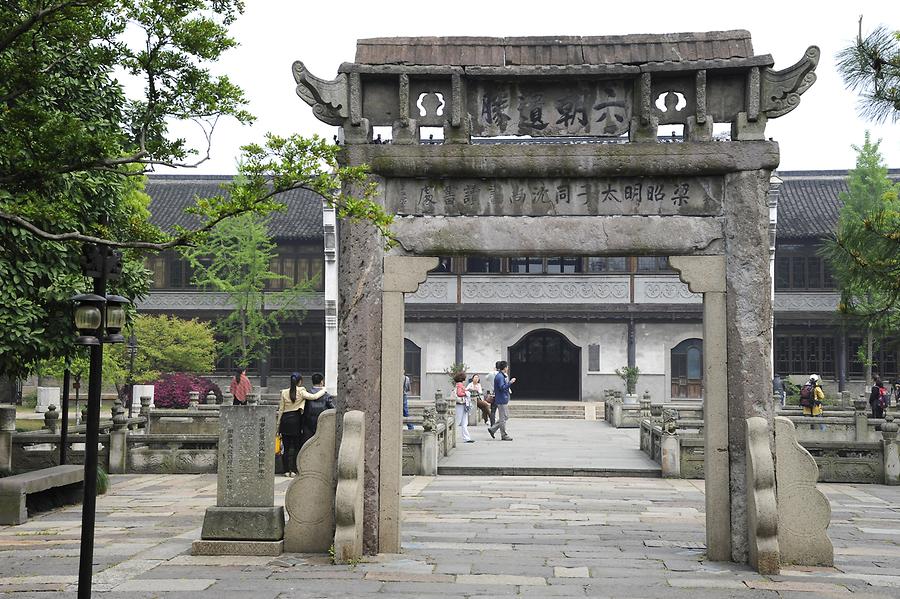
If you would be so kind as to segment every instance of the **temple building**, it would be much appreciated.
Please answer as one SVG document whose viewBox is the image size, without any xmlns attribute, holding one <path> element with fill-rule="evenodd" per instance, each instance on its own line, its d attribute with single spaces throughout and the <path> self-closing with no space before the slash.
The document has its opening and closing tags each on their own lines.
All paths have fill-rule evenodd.
<svg viewBox="0 0 900 599">
<path fill-rule="evenodd" d="M 507 360 L 517 381 L 515 399 L 592 401 L 602 399 L 603 389 L 624 387 L 615 370 L 628 366 L 640 368 L 637 390 L 667 399 L 702 399 L 702 303 L 669 267 L 665 256 L 616 256 L 501 257 L 472 255 L 441 257 L 439 266 L 415 294 L 407 297 L 404 365 L 415 395 L 429 396 L 450 386 L 445 370 L 458 361 L 468 364 L 470 373 L 488 373 L 497 360 Z M 864 342 L 859 329 L 847 325 L 836 311 L 839 295 L 826 263 L 818 253 L 821 241 L 832 233 L 840 208 L 839 193 L 846 191 L 846 171 L 777 171 L 770 195 L 774 241 L 774 370 L 798 383 L 813 372 L 821 375 L 826 393 L 840 389 L 862 390 L 864 366 L 857 358 L 857 348 Z M 271 270 L 295 281 L 315 277 L 318 289 L 304 300 L 303 311 L 286 320 L 267 360 L 251 365 L 250 373 L 278 389 L 291 371 L 325 372 L 324 230 L 321 199 L 302 189 L 281 197 L 288 208 L 269 217 L 269 230 L 279 249 Z M 227 313 L 227 296 L 193 287 L 189 265 L 173 251 L 152 258 L 147 264 L 154 274 L 152 291 L 139 305 L 139 311 L 213 320 Z M 147 185 L 153 222 L 163 228 L 192 225 L 192 217 L 183 213 L 196 197 L 216 194 L 228 176 L 151 176 Z M 900 377 L 898 339 L 879 342 L 875 370 L 888 379 Z M 223 356 L 217 368 L 226 373 L 233 364 Z M 892 169 L 891 178 L 900 179 L 900 169 Z"/>
</svg>

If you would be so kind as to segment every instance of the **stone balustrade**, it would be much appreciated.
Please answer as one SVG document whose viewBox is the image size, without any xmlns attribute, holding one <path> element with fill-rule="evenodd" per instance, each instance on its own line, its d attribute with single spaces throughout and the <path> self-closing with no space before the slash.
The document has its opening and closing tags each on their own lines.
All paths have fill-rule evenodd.
<svg viewBox="0 0 900 599">
<path fill-rule="evenodd" d="M 827 411 L 823 417 L 802 416 L 798 410 L 781 410 L 795 426 L 797 441 L 814 457 L 819 469 L 819 482 L 900 484 L 900 455 L 896 439 L 898 425 L 894 423 L 894 413 L 888 413 L 885 419 L 871 419 L 862 409 L 849 412 L 841 410 Z M 704 478 L 704 450 L 703 421 L 692 418 L 674 418 L 671 425 L 673 440 L 668 440 L 670 449 L 677 447 L 677 466 L 670 461 L 662 476 L 667 476 L 667 471 L 681 478 Z M 663 446 L 667 439 L 662 424 L 647 418 L 640 422 L 640 449 L 663 467 Z"/>
</svg>

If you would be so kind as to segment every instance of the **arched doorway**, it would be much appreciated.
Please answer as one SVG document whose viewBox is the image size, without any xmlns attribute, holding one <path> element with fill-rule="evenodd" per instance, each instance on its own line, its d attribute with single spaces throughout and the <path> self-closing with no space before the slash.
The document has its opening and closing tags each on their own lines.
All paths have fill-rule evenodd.
<svg viewBox="0 0 900 599">
<path fill-rule="evenodd" d="M 691 398 L 698 399 L 703 397 L 703 340 L 695 338 L 682 341 L 671 350 L 671 398 Z"/>
<path fill-rule="evenodd" d="M 526 335 L 509 349 L 511 376 L 518 380 L 513 387 L 513 399 L 572 400 L 580 400 L 581 361 L 581 348 L 571 343 L 562 333 L 547 329 L 539 329 Z"/>
</svg>

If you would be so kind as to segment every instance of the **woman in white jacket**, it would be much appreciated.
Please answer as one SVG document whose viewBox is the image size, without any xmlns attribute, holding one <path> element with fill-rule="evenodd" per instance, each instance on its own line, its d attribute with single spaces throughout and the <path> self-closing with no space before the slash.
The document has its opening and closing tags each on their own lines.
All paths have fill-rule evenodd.
<svg viewBox="0 0 900 599">
<path fill-rule="evenodd" d="M 458 373 L 454 375 L 455 388 L 453 394 L 456 401 L 456 411 L 455 413 L 457 426 L 461 432 L 462 438 L 465 443 L 474 443 L 469 434 L 468 429 L 468 412 L 470 408 L 470 394 L 465 385 L 466 373 Z"/>
</svg>

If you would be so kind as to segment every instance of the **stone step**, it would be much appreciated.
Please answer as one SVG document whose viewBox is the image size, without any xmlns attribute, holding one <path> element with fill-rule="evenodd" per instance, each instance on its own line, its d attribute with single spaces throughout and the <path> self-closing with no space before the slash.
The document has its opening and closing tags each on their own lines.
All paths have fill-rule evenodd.
<svg viewBox="0 0 900 599">
<path fill-rule="evenodd" d="M 438 464 L 438 475 L 467 476 L 539 476 L 562 477 L 624 477 L 661 478 L 661 469 L 645 468 L 638 469 L 607 467 L 597 468 L 526 467 L 522 466 L 499 467 L 485 466 L 445 466 Z"/>
</svg>

